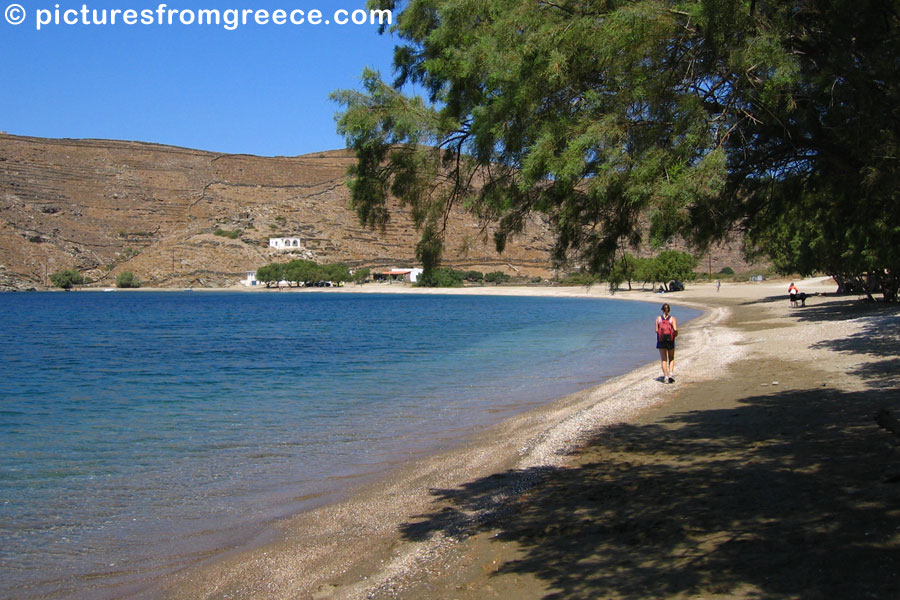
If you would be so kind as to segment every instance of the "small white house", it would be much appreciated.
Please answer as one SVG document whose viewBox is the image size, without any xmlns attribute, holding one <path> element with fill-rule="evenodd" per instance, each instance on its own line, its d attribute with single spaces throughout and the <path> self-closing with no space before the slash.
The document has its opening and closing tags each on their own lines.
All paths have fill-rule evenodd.
<svg viewBox="0 0 900 600">
<path fill-rule="evenodd" d="M 244 279 L 239 282 L 248 287 L 250 287 L 258 285 L 258 281 L 256 277 L 256 271 L 246 271 Z"/>
<path fill-rule="evenodd" d="M 269 247 L 282 250 L 300 249 L 301 244 L 300 242 L 300 238 L 296 237 L 285 237 L 283 238 L 269 238 Z"/>
<path fill-rule="evenodd" d="M 401 268 L 391 267 L 389 270 L 381 272 L 376 272 L 372 275 L 376 281 L 403 281 L 411 283 L 416 283 L 423 272 L 423 269 L 419 268 Z"/>
</svg>

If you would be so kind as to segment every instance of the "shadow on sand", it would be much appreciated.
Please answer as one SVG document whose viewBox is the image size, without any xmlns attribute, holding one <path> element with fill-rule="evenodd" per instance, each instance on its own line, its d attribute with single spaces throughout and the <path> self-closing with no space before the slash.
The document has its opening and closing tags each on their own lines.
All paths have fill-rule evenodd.
<svg viewBox="0 0 900 600">
<path fill-rule="evenodd" d="M 900 452 L 895 438 L 875 425 L 871 416 L 881 407 L 898 408 L 897 390 L 876 390 L 860 393 L 812 389 L 748 397 L 736 408 L 679 413 L 652 425 L 622 425 L 606 430 L 573 459 L 573 468 L 517 471 L 473 481 L 459 489 L 432 491 L 446 507 L 403 526 L 406 539 L 422 540 L 437 532 L 459 538 L 490 530 L 499 541 L 514 542 L 520 550 L 519 558 L 502 564 L 497 574 L 530 574 L 546 583 L 549 598 L 660 598 L 693 595 L 704 597 L 749 590 L 748 597 L 823 599 L 900 598 Z"/>
</svg>

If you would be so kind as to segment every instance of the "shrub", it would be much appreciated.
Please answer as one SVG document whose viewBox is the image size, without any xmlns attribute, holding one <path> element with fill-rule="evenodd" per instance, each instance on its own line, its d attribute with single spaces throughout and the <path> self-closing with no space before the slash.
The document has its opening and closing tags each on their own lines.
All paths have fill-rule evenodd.
<svg viewBox="0 0 900 600">
<path fill-rule="evenodd" d="M 424 273 L 419 279 L 416 285 L 419 287 L 461 287 L 464 280 L 464 273 L 447 267 L 440 267 Z"/>
<path fill-rule="evenodd" d="M 735 271 L 730 267 L 723 267 L 719 272 L 719 274 L 724 275 L 734 275 Z"/>
<path fill-rule="evenodd" d="M 67 290 L 76 285 L 81 285 L 85 282 L 83 276 L 77 270 L 69 269 L 54 273 L 49 277 L 54 286 Z"/>
<path fill-rule="evenodd" d="M 116 287 L 121 288 L 138 288 L 142 285 L 132 272 L 128 271 L 124 271 L 118 275 L 116 279 Z"/>
<path fill-rule="evenodd" d="M 486 282 L 499 284 L 508 282 L 512 278 L 507 274 L 500 271 L 497 271 L 486 274 L 484 278 Z"/>
<path fill-rule="evenodd" d="M 481 282 L 485 279 L 485 275 L 482 272 L 471 270 L 464 272 L 464 280 L 471 282 Z"/>
<path fill-rule="evenodd" d="M 583 273 L 572 273 L 567 275 L 560 281 L 560 285 L 567 286 L 579 286 L 577 285 L 589 286 L 598 283 L 600 280 L 599 276 L 589 274 L 589 273 L 581 272 Z"/>
<path fill-rule="evenodd" d="M 219 228 L 214 231 L 214 235 L 224 237 L 231 239 L 238 239 L 242 232 L 241 230 L 224 230 Z"/>
</svg>

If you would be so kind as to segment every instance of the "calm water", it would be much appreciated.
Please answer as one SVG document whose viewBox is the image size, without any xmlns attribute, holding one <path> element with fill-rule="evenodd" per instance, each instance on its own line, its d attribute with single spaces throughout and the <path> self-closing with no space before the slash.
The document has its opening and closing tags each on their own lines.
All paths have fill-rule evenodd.
<svg viewBox="0 0 900 600">
<path fill-rule="evenodd" d="M 44 595 L 75 596 L 91 581 L 130 581 L 179 567 L 203 551 L 228 545 L 262 523 L 331 498 L 359 477 L 379 473 L 407 457 L 447 446 L 502 418 L 570 392 L 591 386 L 656 358 L 650 331 L 656 305 L 598 300 L 413 295 L 177 293 L 34 293 L 0 295 L 0 598 Z M 681 309 L 677 315 L 684 321 L 698 313 Z"/>
</svg>

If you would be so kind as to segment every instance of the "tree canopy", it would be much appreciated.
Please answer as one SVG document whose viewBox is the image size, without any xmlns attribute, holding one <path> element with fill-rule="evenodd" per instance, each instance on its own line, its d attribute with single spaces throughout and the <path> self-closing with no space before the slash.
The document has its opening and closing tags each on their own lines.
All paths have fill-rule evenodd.
<svg viewBox="0 0 900 600">
<path fill-rule="evenodd" d="M 352 201 L 363 223 L 382 227 L 389 218 L 386 200 L 391 194 L 408 206 L 423 235 L 416 251 L 427 270 L 438 263 L 449 212 L 456 205 L 497 226 L 495 241 L 500 252 L 533 211 L 547 215 L 556 232 L 555 259 L 574 259 L 594 273 L 608 273 L 623 246 L 637 246 L 647 237 L 657 245 L 679 233 L 699 249 L 739 228 L 755 251 L 774 256 L 785 269 L 878 275 L 883 289 L 897 288 L 900 246 L 900 77 L 900 42 L 897 35 L 900 0 L 555 0 L 369 0 L 370 7 L 394 10 L 395 80 L 387 84 L 372 70 L 363 71 L 363 91 L 339 90 L 332 97 L 343 106 L 337 126 L 358 157 L 350 178 Z"/>
<path fill-rule="evenodd" d="M 286 263 L 270 263 L 260 267 L 257 271 L 256 276 L 258 281 L 265 283 L 267 287 L 274 284 L 278 284 L 282 280 L 299 284 L 310 283 L 321 281 L 329 281 L 335 283 L 342 283 L 352 280 L 349 269 L 344 263 L 320 264 L 310 260 L 296 259 Z"/>
<path fill-rule="evenodd" d="M 80 272 L 74 269 L 67 269 L 50 275 L 51 283 L 55 286 L 63 289 L 68 290 L 77 285 L 82 285 L 84 282 L 84 277 Z"/>
</svg>

